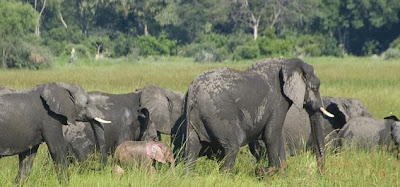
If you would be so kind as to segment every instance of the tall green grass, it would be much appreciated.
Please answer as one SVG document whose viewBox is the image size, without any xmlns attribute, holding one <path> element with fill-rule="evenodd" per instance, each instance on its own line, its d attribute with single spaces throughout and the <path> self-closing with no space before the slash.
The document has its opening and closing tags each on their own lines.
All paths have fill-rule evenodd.
<svg viewBox="0 0 400 187">
<path fill-rule="evenodd" d="M 69 186 L 400 186 L 400 163 L 393 154 L 378 150 L 368 152 L 360 150 L 349 150 L 327 155 L 325 172 L 321 176 L 317 171 L 315 156 L 309 152 L 289 158 L 287 169 L 283 172 L 261 179 L 253 175 L 256 164 L 254 160 L 247 149 L 243 148 L 239 153 L 236 163 L 232 173 L 220 173 L 218 169 L 219 165 L 214 161 L 203 158 L 199 159 L 193 172 L 189 174 L 185 174 L 185 169 L 182 165 L 172 168 L 165 166 L 160 166 L 157 172 L 153 174 L 137 169 L 128 169 L 122 177 L 115 176 L 113 172 L 113 165 L 109 164 L 103 171 L 91 171 L 88 166 L 73 164 L 69 166 L 70 180 Z M 82 60 L 74 64 L 67 64 L 65 59 L 59 58 L 54 69 L 37 71 L 25 70 L 0 70 L 0 84 L 8 87 L 20 89 L 31 88 L 40 83 L 59 81 L 74 83 L 81 85 L 88 91 L 96 90 L 113 93 L 122 93 L 131 92 L 150 83 L 181 92 L 185 92 L 188 86 L 195 76 L 206 70 L 221 67 L 231 67 L 237 69 L 245 69 L 251 62 L 245 62 L 206 64 L 194 64 L 191 59 L 173 58 L 154 58 L 138 60 L 110 60 L 100 61 Z M 400 61 L 384 61 L 353 57 L 341 58 L 325 58 L 307 58 L 306 61 L 313 65 L 321 81 L 321 94 L 327 96 L 354 97 L 360 99 L 375 117 L 381 118 L 392 113 L 400 116 Z M 43 143 L 39 151 L 29 177 L 23 186 L 60 186 L 56 176 L 54 166 Z M 18 160 L 16 156 L 0 158 L 0 186 L 12 186 L 18 167 Z"/>
</svg>

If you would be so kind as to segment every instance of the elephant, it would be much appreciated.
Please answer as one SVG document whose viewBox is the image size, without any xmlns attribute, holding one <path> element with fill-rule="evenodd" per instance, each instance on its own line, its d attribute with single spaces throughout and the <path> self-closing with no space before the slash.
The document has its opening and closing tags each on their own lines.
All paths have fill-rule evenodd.
<svg viewBox="0 0 400 187">
<path fill-rule="evenodd" d="M 323 104 L 327 111 L 333 114 L 336 117 L 324 117 L 323 122 L 324 128 L 325 144 L 331 144 L 333 149 L 337 147 L 336 142 L 338 132 L 351 118 L 360 116 L 369 117 L 373 117 L 360 100 L 354 98 L 332 97 L 322 96 Z M 286 115 L 283 127 L 283 134 L 287 153 L 291 156 L 293 156 L 305 149 L 311 149 L 313 146 L 313 142 L 308 115 L 305 109 L 299 109 L 292 105 L 289 109 Z M 261 154 L 265 154 L 266 149 L 262 142 L 252 142 L 248 145 L 250 150 L 258 162 L 262 158 Z"/>
<path fill-rule="evenodd" d="M 183 100 L 183 94 L 173 91 L 168 90 L 164 88 L 150 84 L 143 88 L 139 89 L 142 93 L 140 101 L 142 107 L 146 108 L 149 110 L 152 121 L 155 125 L 157 132 L 158 139 L 161 140 L 161 134 L 171 135 L 171 130 L 175 122 L 179 117 L 181 113 L 182 104 Z"/>
<path fill-rule="evenodd" d="M 57 82 L 39 85 L 32 89 L 26 90 L 16 90 L 4 88 L 0 90 L 0 157 L 9 156 L 18 154 L 19 158 L 19 167 L 17 176 L 15 180 L 16 185 L 22 183 L 27 177 L 31 168 L 39 146 L 42 142 L 46 143 L 50 154 L 58 169 L 61 170 L 58 174 L 61 183 L 68 181 L 68 174 L 66 170 L 67 145 L 63 138 L 62 127 L 67 126 L 74 126 L 75 121 L 83 121 L 88 122 L 88 126 L 96 133 L 95 141 L 99 146 L 104 146 L 104 138 L 103 123 L 110 123 L 110 121 L 103 120 L 104 116 L 102 112 L 98 110 L 82 87 L 72 84 Z M 108 155 L 102 155 L 104 159 Z"/>
<path fill-rule="evenodd" d="M 115 152 L 116 147 L 126 140 L 152 140 L 157 139 L 156 130 L 154 124 L 150 119 L 149 111 L 145 108 L 139 107 L 142 91 L 123 94 L 112 94 L 94 91 L 89 93 L 89 96 L 98 109 L 104 113 L 106 118 L 111 120 L 113 122 L 104 127 L 105 147 L 103 150 L 107 153 L 111 155 Z M 68 142 L 69 153 L 80 162 L 86 160 L 90 154 L 94 153 L 96 149 L 95 138 L 95 133 L 92 129 L 88 128 L 86 123 L 77 123 L 76 126 L 66 126 L 63 130 L 65 140 Z"/>
<path fill-rule="evenodd" d="M 174 151 L 177 156 L 186 161 L 188 170 L 193 166 L 197 157 L 209 154 L 202 151 L 210 152 L 216 150 L 220 152 L 218 160 L 223 160 L 220 170 L 225 171 L 231 169 L 235 162 L 239 147 L 261 138 L 266 145 L 268 158 L 268 167 L 258 167 L 255 173 L 260 174 L 270 173 L 281 167 L 286 160 L 282 130 L 286 114 L 292 104 L 299 108 L 305 108 L 310 118 L 319 170 L 323 170 L 325 161 L 324 150 L 325 146 L 322 119 L 322 114 L 333 116 L 323 108 L 322 99 L 319 92 L 320 80 L 315 74 L 312 66 L 297 58 L 291 59 L 265 59 L 253 64 L 243 71 L 235 70 L 228 68 L 221 68 L 207 71 L 194 78 L 186 94 L 182 114 L 186 119 L 178 130 L 174 143 Z"/>
<path fill-rule="evenodd" d="M 151 170 L 149 171 L 154 171 L 154 167 L 152 166 L 153 160 L 160 162 L 164 164 L 168 162 L 174 166 L 174 159 L 173 154 L 169 147 L 165 143 L 156 141 L 125 141 L 117 147 L 114 156 L 114 160 L 117 165 L 115 169 L 117 173 L 124 173 L 123 169 L 117 164 L 125 164 L 132 166 L 140 166 Z"/>
<path fill-rule="evenodd" d="M 391 145 L 396 145 L 398 152 L 398 157 L 400 153 L 400 147 L 399 149 L 400 141 L 400 121 L 396 116 L 392 115 L 382 119 L 378 119 L 370 117 L 357 117 L 350 119 L 340 131 L 338 134 L 339 140 L 339 144 L 342 146 L 353 146 L 356 148 L 361 148 L 365 149 L 370 150 L 377 147 L 381 147 L 390 148 Z"/>
</svg>

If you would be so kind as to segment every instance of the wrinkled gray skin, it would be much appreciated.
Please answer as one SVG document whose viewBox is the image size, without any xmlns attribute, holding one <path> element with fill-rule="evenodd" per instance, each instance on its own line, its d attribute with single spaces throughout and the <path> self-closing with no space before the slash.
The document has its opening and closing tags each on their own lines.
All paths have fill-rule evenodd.
<svg viewBox="0 0 400 187">
<path fill-rule="evenodd" d="M 388 148 L 392 144 L 397 145 L 397 149 L 399 149 L 400 137 L 400 123 L 399 119 L 395 116 L 390 116 L 383 119 L 377 119 L 369 117 L 358 117 L 350 119 L 340 131 L 338 134 L 340 145 L 352 145 L 358 148 L 371 149 L 381 146 Z"/>
<path fill-rule="evenodd" d="M 362 103 L 358 99 L 352 98 L 330 97 L 322 97 L 324 106 L 327 111 L 335 115 L 336 116 L 332 118 L 324 116 L 323 120 L 325 141 L 326 144 L 332 144 L 331 148 L 335 148 L 338 145 L 334 145 L 336 141 L 338 132 L 345 124 L 349 119 L 360 116 L 373 117 Z M 310 121 L 307 113 L 305 109 L 299 109 L 295 106 L 291 106 L 286 116 L 283 128 L 283 134 L 287 152 L 292 156 L 306 149 L 310 149 L 314 146 L 310 126 Z M 266 149 L 262 143 L 258 142 L 253 142 L 248 145 L 250 150 L 258 161 L 261 157 L 261 153 L 265 153 Z"/>
<path fill-rule="evenodd" d="M 28 175 L 39 146 L 41 142 L 46 142 L 49 151 L 52 158 L 63 173 L 59 173 L 60 182 L 64 182 L 68 181 L 68 176 L 66 169 L 67 144 L 64 140 L 61 127 L 74 125 L 76 121 L 90 121 L 87 127 L 93 130 L 100 135 L 94 138 L 97 143 L 105 138 L 101 136 L 103 129 L 102 124 L 94 121 L 94 117 L 104 118 L 103 113 L 97 109 L 85 91 L 80 86 L 66 83 L 50 83 L 41 85 L 29 90 L 16 90 L 4 88 L 0 90 L 0 157 L 18 154 L 19 158 L 19 169 L 15 182 L 18 184 L 24 181 Z"/>
<path fill-rule="evenodd" d="M 319 169 L 323 169 L 324 159 L 324 138 L 322 124 L 322 115 L 319 110 L 322 105 L 322 100 L 319 91 L 320 82 L 314 73 L 313 67 L 298 59 L 266 59 L 252 65 L 244 71 L 239 71 L 227 68 L 217 69 L 205 72 L 194 79 L 185 98 L 185 104 L 183 112 L 186 119 L 180 128 L 176 128 L 177 134 L 174 143 L 174 152 L 188 162 L 189 168 L 199 156 L 206 155 L 217 150 L 221 152 L 218 157 L 219 161 L 225 158 L 220 170 L 231 169 L 234 164 L 238 151 L 240 147 L 258 139 L 262 138 L 266 145 L 269 164 L 267 168 L 258 168 L 256 172 L 260 174 L 272 171 L 276 168 L 280 168 L 282 163 L 286 161 L 282 132 L 283 125 L 286 114 L 292 104 L 300 108 L 305 107 L 309 115 L 314 136 L 316 153 Z"/>
<path fill-rule="evenodd" d="M 89 96 L 93 101 L 97 108 L 105 114 L 106 119 L 109 119 L 112 123 L 104 125 L 105 148 L 101 150 L 112 155 L 115 151 L 116 147 L 126 140 L 152 140 L 157 138 L 155 128 L 153 123 L 151 123 L 148 109 L 139 107 L 141 92 L 133 92 L 125 94 L 113 94 L 98 92 L 89 92 Z M 77 126 L 66 126 L 63 130 L 65 139 L 68 143 L 69 152 L 79 161 L 83 161 L 87 159 L 90 154 L 94 153 L 96 147 L 95 138 L 95 132 L 89 128 L 87 128 L 87 124 L 81 123 L 77 123 Z M 104 164 L 108 160 L 103 160 Z"/>
<path fill-rule="evenodd" d="M 155 125 L 157 132 L 158 139 L 161 140 L 161 134 L 165 134 L 170 135 L 172 127 L 179 117 L 181 113 L 182 104 L 183 98 L 183 94 L 173 91 L 168 90 L 164 88 L 150 84 L 140 90 L 142 91 L 141 100 L 141 106 L 148 109 L 151 117 L 151 120 Z"/>
<path fill-rule="evenodd" d="M 169 147 L 165 143 L 156 141 L 125 141 L 117 147 L 114 156 L 114 161 L 118 164 L 124 164 L 132 166 L 136 165 L 139 166 L 143 166 L 147 168 L 154 169 L 152 165 L 153 160 L 163 163 L 163 164 L 168 162 L 174 165 L 174 159 L 173 154 Z"/>
</svg>

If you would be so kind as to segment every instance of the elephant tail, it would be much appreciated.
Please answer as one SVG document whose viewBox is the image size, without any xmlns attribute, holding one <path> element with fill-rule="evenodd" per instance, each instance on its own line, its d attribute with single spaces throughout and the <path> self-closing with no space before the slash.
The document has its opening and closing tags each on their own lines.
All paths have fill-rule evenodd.
<svg viewBox="0 0 400 187">
<path fill-rule="evenodd" d="M 192 123 L 190 114 L 193 107 L 194 102 L 193 101 L 193 83 L 192 83 L 187 92 L 184 99 L 185 101 L 183 108 L 185 117 L 186 119 L 184 123 L 184 125 L 186 128 L 185 135 L 184 152 L 185 157 L 187 158 L 188 154 L 188 150 L 190 150 L 189 145 L 187 142 L 189 137 L 190 137 L 190 133 L 194 133 L 193 125 Z"/>
</svg>

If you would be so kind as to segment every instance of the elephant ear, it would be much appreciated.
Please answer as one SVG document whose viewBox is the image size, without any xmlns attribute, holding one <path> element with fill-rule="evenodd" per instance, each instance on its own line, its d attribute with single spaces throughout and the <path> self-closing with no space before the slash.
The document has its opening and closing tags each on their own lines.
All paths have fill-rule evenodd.
<svg viewBox="0 0 400 187">
<path fill-rule="evenodd" d="M 157 131 L 165 133 L 170 131 L 171 127 L 170 115 L 173 105 L 170 99 L 167 95 L 167 92 L 163 88 L 151 85 L 149 85 L 142 89 L 142 92 L 140 100 L 141 106 L 146 108 L 150 111 L 151 119 L 154 123 L 156 127 Z"/>
<path fill-rule="evenodd" d="M 297 108 L 303 108 L 304 98 L 305 98 L 306 86 L 303 75 L 303 72 L 300 65 L 298 65 L 298 62 L 291 62 L 282 67 L 281 73 L 282 71 L 283 85 L 283 91 L 286 96 L 290 99 Z"/>
<path fill-rule="evenodd" d="M 400 121 L 397 116 L 393 115 L 391 115 L 389 116 L 383 118 L 387 120 Z"/>
<path fill-rule="evenodd" d="M 150 116 L 149 112 L 146 108 L 142 108 L 138 110 L 138 118 L 140 125 L 140 129 L 138 139 L 141 140 L 153 140 L 157 139 L 156 128 L 154 123 L 150 120 Z"/>
<path fill-rule="evenodd" d="M 400 121 L 394 121 L 391 126 L 391 134 L 392 138 L 395 142 L 399 150 L 400 151 Z M 400 156 L 400 152 L 399 153 L 398 151 L 398 156 Z"/>
<path fill-rule="evenodd" d="M 56 83 L 51 83 L 46 85 L 42 92 L 40 96 L 46 105 L 47 105 L 48 109 L 54 113 L 62 116 L 62 120 L 61 118 L 63 124 L 75 124 L 76 113 L 73 99 L 73 95 L 70 90 L 60 84 Z"/>
<path fill-rule="evenodd" d="M 147 147 L 146 152 L 147 150 L 147 156 L 148 156 L 153 159 L 157 161 L 162 163 L 166 163 L 166 160 L 161 147 L 156 143 L 152 143 L 151 145 Z"/>
</svg>

